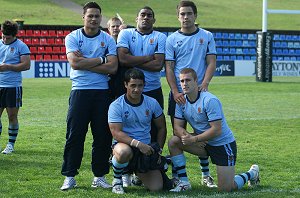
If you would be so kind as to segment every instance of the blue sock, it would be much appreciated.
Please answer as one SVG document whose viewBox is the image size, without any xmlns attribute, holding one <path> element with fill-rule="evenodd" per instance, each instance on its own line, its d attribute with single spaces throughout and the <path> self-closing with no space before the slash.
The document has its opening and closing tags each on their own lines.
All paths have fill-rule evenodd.
<svg viewBox="0 0 300 198">
<path fill-rule="evenodd" d="M 184 155 L 182 154 L 181 154 L 171 157 L 172 162 L 174 165 L 174 166 L 176 169 L 179 179 L 183 181 L 189 181 L 187 176 L 186 169 L 186 159 Z"/>
<path fill-rule="evenodd" d="M 15 143 L 15 141 L 16 141 L 19 129 L 19 125 L 17 124 L 9 124 L 8 130 L 9 138 L 9 145 L 10 143 L 13 147 Z"/>
<path fill-rule="evenodd" d="M 252 177 L 250 172 L 245 172 L 247 173 L 243 173 L 235 176 L 234 179 L 234 180 L 236 184 L 238 189 L 240 189 L 246 184 L 244 183 L 248 183 L 246 182 L 253 177 L 254 173 L 252 173 Z"/>
<path fill-rule="evenodd" d="M 128 162 L 122 164 L 118 163 L 114 155 L 112 159 L 113 174 L 114 178 L 118 179 L 122 179 L 122 176 L 123 170 L 128 164 Z"/>
</svg>

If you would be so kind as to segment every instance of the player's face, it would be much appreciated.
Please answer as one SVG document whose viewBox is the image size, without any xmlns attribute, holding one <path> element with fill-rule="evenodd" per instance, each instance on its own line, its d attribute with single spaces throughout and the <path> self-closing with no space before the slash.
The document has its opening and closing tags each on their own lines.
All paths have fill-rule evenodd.
<svg viewBox="0 0 300 198">
<path fill-rule="evenodd" d="M 186 73 L 188 74 L 180 74 L 179 78 L 180 80 L 180 84 L 182 88 L 184 94 L 188 94 L 196 90 L 198 90 L 197 80 L 193 78 L 192 74 L 190 73 Z"/>
<path fill-rule="evenodd" d="M 4 35 L 2 32 L 2 39 L 4 44 L 8 44 L 12 43 L 15 39 L 15 37 L 11 35 Z"/>
<path fill-rule="evenodd" d="M 195 21 L 197 16 L 194 13 L 192 7 L 180 7 L 178 14 L 178 20 L 180 21 L 181 25 L 181 27 L 186 28 L 190 28 L 195 26 Z"/>
<path fill-rule="evenodd" d="M 141 95 L 143 91 L 144 86 L 144 82 L 142 80 L 138 79 L 130 79 L 130 81 L 126 84 L 125 82 L 125 86 L 127 90 L 126 95 L 129 100 L 135 101 L 139 102 L 141 97 Z"/>
<path fill-rule="evenodd" d="M 147 9 L 141 9 L 136 19 L 137 25 L 139 30 L 144 31 L 149 31 L 153 29 L 153 25 L 155 22 L 155 21 L 152 11 Z"/>
<path fill-rule="evenodd" d="M 118 35 L 120 31 L 121 22 L 119 21 L 111 21 L 110 26 L 109 25 L 108 30 L 112 36 L 118 36 Z"/>
<path fill-rule="evenodd" d="M 101 19 L 102 21 L 102 16 L 99 9 L 95 8 L 91 8 L 87 9 L 86 13 L 83 15 L 84 25 L 87 28 L 94 29 L 98 29 L 100 27 Z"/>
</svg>

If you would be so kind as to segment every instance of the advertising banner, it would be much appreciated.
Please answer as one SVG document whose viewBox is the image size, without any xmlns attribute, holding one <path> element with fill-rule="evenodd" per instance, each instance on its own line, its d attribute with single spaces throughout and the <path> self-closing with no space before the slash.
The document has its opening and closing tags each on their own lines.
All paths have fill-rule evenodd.
<svg viewBox="0 0 300 198">
<path fill-rule="evenodd" d="M 214 74 L 214 76 L 234 76 L 234 72 L 235 68 L 234 65 L 234 61 L 217 61 L 216 70 Z"/>
</svg>

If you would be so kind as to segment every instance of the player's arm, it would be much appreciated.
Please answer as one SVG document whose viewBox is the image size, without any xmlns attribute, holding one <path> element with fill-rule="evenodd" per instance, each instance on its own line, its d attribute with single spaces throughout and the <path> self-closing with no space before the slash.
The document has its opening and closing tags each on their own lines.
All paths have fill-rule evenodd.
<svg viewBox="0 0 300 198">
<path fill-rule="evenodd" d="M 209 122 L 209 123 L 211 127 L 209 129 L 202 133 L 197 135 L 198 136 L 194 136 L 195 139 L 194 142 L 201 142 L 210 140 L 220 135 L 221 135 L 222 131 L 221 129 L 222 124 L 222 120 L 217 120 L 215 121 Z"/>
<path fill-rule="evenodd" d="M 204 78 L 201 85 L 200 90 L 206 91 L 208 90 L 208 86 L 215 72 L 216 68 L 216 55 L 212 54 L 206 56 L 206 60 L 208 67 L 207 65 L 207 69 L 205 73 Z"/>
<path fill-rule="evenodd" d="M 117 72 L 118 64 L 118 60 L 116 56 L 108 56 L 106 57 L 107 61 L 108 62 L 98 65 L 97 65 L 93 67 L 88 69 L 88 70 L 96 73 L 107 74 L 115 74 Z"/>
<path fill-rule="evenodd" d="M 0 64 L 0 71 L 11 71 L 18 72 L 25 71 L 30 69 L 30 55 L 21 55 L 20 58 L 20 63 L 16 64 L 5 64 L 7 63 Z"/>
<path fill-rule="evenodd" d="M 162 70 L 163 64 L 165 59 L 165 55 L 163 54 L 156 54 L 155 53 L 154 58 L 152 61 L 146 62 L 141 65 L 137 65 L 137 67 L 147 71 L 156 72 L 158 72 Z"/>
<path fill-rule="evenodd" d="M 175 102 L 179 104 L 183 104 L 185 103 L 185 99 L 183 93 L 180 93 L 178 90 L 176 83 L 175 70 L 174 72 L 175 66 L 175 62 L 173 61 L 166 61 L 166 67 L 165 65 L 166 74 L 166 78 L 169 85 L 174 98 Z"/>
<path fill-rule="evenodd" d="M 101 64 L 104 63 L 103 58 L 98 57 L 94 58 L 87 58 L 83 57 L 83 55 L 78 51 L 74 51 L 76 52 L 71 52 L 67 53 L 67 58 L 69 62 L 71 67 L 75 70 L 87 70 L 91 68 Z"/>
<path fill-rule="evenodd" d="M 163 149 L 165 143 L 167 131 L 165 117 L 163 113 L 162 115 L 155 119 L 153 119 L 155 125 L 158 131 L 157 138 L 159 144 L 161 149 Z"/>
<path fill-rule="evenodd" d="M 139 65 L 141 65 L 147 62 L 154 60 L 154 56 L 135 56 L 131 55 L 129 49 L 123 47 L 119 47 L 117 51 L 118 51 L 118 58 L 120 62 L 121 66 L 129 67 L 133 67 Z"/>
<path fill-rule="evenodd" d="M 177 137 L 181 138 L 181 137 L 189 134 L 185 128 L 186 124 L 186 120 L 175 118 L 174 119 L 174 133 Z"/>
</svg>

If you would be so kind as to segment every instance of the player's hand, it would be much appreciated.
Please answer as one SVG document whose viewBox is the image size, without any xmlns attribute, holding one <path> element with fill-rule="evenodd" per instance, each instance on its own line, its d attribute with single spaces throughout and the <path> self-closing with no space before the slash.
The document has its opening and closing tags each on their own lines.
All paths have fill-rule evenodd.
<svg viewBox="0 0 300 198">
<path fill-rule="evenodd" d="M 204 92 L 208 91 L 208 87 L 209 83 L 205 82 L 201 82 L 203 83 L 199 86 L 199 91 L 203 91 Z"/>
<path fill-rule="evenodd" d="M 154 149 L 150 146 L 141 142 L 140 142 L 137 148 L 144 154 L 146 155 L 150 155 L 154 153 Z"/>
<path fill-rule="evenodd" d="M 83 57 L 83 54 L 78 50 L 73 53 L 78 57 Z"/>
<path fill-rule="evenodd" d="M 0 72 L 5 71 L 6 71 L 8 67 L 7 66 L 4 62 L 3 64 L 0 64 Z"/>
<path fill-rule="evenodd" d="M 185 104 L 186 101 L 183 93 L 180 93 L 178 92 L 173 94 L 174 101 L 178 104 Z"/>
<path fill-rule="evenodd" d="M 194 136 L 190 134 L 186 134 L 186 135 L 181 136 L 181 140 L 183 145 L 190 145 L 194 143 L 195 143 L 195 136 Z"/>
</svg>

